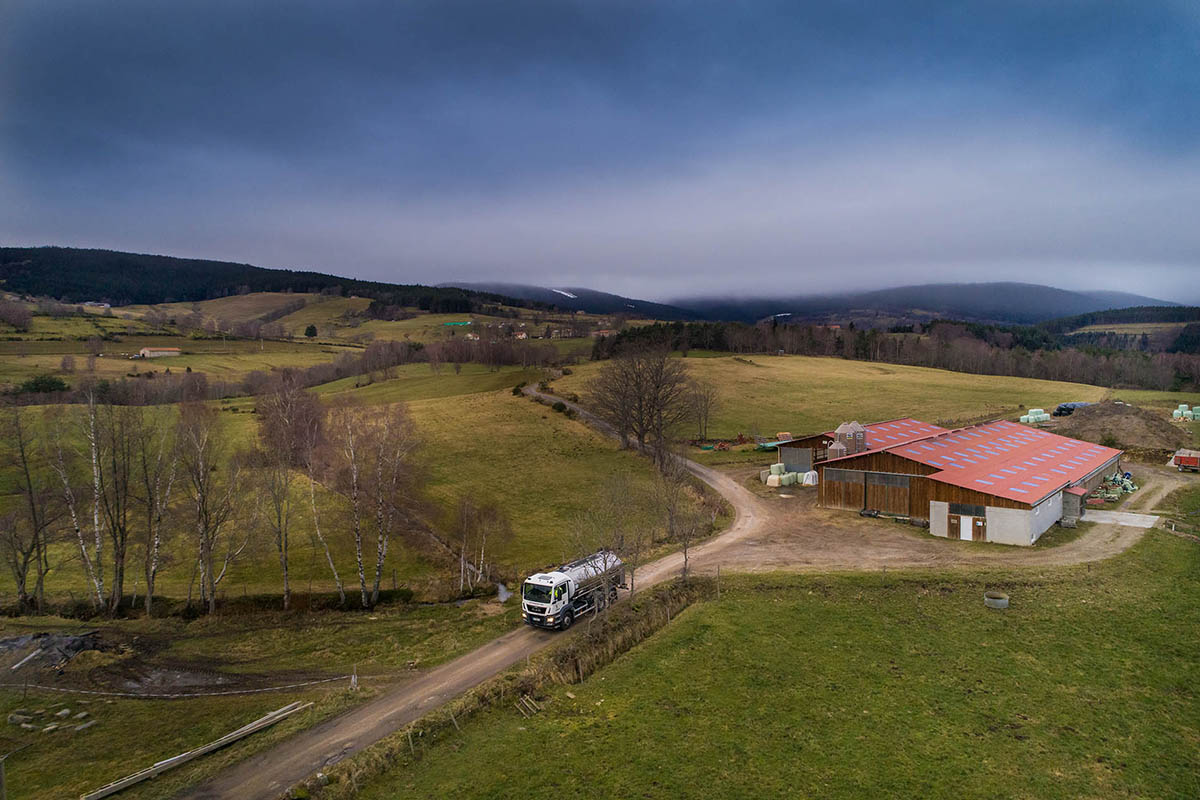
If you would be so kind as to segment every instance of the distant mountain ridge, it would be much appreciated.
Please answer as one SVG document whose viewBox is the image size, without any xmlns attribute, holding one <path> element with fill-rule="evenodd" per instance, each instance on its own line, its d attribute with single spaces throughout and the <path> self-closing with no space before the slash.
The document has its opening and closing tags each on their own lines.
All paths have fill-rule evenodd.
<svg viewBox="0 0 1200 800">
<path fill-rule="evenodd" d="M 671 321 L 702 319 L 701 315 L 692 310 L 672 305 L 641 300 L 581 287 L 547 287 L 525 284 L 498 282 L 449 282 L 440 284 L 439 287 L 452 287 L 503 295 L 529 301 L 556 305 L 560 308 L 596 314 L 611 314 L 624 313 L 652 319 Z"/>
<path fill-rule="evenodd" d="M 486 304 L 512 303 L 602 314 L 624 314 L 667 321 L 718 320 L 752 322 L 776 316 L 811 322 L 861 321 L 865 325 L 877 327 L 900 322 L 920 322 L 939 318 L 1002 324 L 1034 324 L 1118 308 L 1139 307 L 1179 307 L 1177 303 L 1122 292 L 1069 290 L 1024 283 L 929 284 L 832 295 L 688 298 L 662 304 L 581 287 L 551 287 L 505 282 L 450 282 L 435 287 L 369 281 L 317 272 L 266 268 L 240 263 L 92 249 L 52 247 L 0 247 L 0 290 L 53 297 L 72 303 L 98 299 L 118 304 L 208 300 L 244 291 L 299 292 L 335 289 L 378 300 L 382 304 L 410 306 L 439 311 L 472 311 Z"/>
<path fill-rule="evenodd" d="M 891 314 L 899 318 L 926 319 L 945 318 L 1005 324 L 1033 324 L 1053 319 L 1130 306 L 1175 306 L 1179 304 L 1133 294 L 1107 291 L 1083 292 L 1025 283 L 995 282 L 966 284 L 930 284 L 830 295 L 735 298 L 693 298 L 673 300 L 672 304 L 694 311 L 706 318 L 751 322 L 774 316 L 792 316 L 800 320 L 818 320 L 825 317 L 845 318 L 856 312 Z"/>
<path fill-rule="evenodd" d="M 357 279 L 311 271 L 265 268 L 243 263 L 183 258 L 97 249 L 53 247 L 0 247 L 0 290 L 60 299 L 66 302 L 105 301 L 116 305 L 209 300 L 245 291 L 268 292 L 317 292 L 334 289 L 378 300 L 383 303 L 450 312 L 472 311 L 484 304 L 508 303 L 510 298 L 457 288 L 399 284 Z"/>
</svg>

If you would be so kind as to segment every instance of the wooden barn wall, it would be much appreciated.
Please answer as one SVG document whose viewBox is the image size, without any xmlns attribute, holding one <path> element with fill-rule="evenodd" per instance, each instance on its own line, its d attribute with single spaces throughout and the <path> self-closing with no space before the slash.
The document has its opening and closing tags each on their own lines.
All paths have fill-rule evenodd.
<svg viewBox="0 0 1200 800">
<path fill-rule="evenodd" d="M 925 478 L 915 476 L 909 479 L 909 501 L 908 516 L 917 519 L 929 519 L 932 487 L 935 482 Z"/>
<path fill-rule="evenodd" d="M 903 501 L 898 491 L 890 494 L 882 487 L 868 487 L 864 494 L 864 481 L 850 483 L 826 480 L 824 465 L 816 465 L 820 472 L 819 485 L 819 500 L 822 507 L 851 510 L 874 509 L 928 520 L 930 501 L 937 501 L 1028 510 L 1031 505 L 926 478 L 920 475 L 908 475 L 909 485 Z M 847 459 L 828 469 L 858 470 L 849 466 L 851 460 Z"/>
<path fill-rule="evenodd" d="M 909 488 L 905 486 L 901 487 L 869 484 L 867 486 L 867 507 L 885 513 L 908 516 L 910 512 L 909 499 Z"/>
<path fill-rule="evenodd" d="M 947 502 L 1027 510 L 1032 507 L 1030 503 L 1024 503 L 937 481 L 928 481 L 931 485 L 931 494 L 930 499 Z"/>
<path fill-rule="evenodd" d="M 840 481 L 831 481 L 819 480 L 818 486 L 820 503 L 823 507 L 847 510 L 860 510 L 864 508 L 864 483 L 860 475 L 858 480 Z"/>
<path fill-rule="evenodd" d="M 916 462 L 907 458 L 883 451 L 876 451 L 846 457 L 829 466 L 833 468 L 916 475 L 927 475 L 940 471 L 938 468 Z"/>
</svg>

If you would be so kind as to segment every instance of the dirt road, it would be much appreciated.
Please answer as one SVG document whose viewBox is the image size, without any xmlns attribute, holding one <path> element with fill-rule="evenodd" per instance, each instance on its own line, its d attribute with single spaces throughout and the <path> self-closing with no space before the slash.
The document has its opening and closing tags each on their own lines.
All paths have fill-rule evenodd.
<svg viewBox="0 0 1200 800">
<path fill-rule="evenodd" d="M 1127 549 L 1143 535 L 1145 530 L 1114 525 L 1097 526 L 1077 539 L 1057 547 L 1029 548 L 990 546 L 934 538 L 910 526 L 815 508 L 815 491 L 798 489 L 792 497 L 762 496 L 750 490 L 752 470 L 730 475 L 689 461 L 690 471 L 723 495 L 735 511 L 735 520 L 726 531 L 691 550 L 688 567 L 702 573 L 721 568 L 741 572 L 784 570 L 869 570 L 887 567 L 1046 566 L 1078 563 L 1111 557 Z M 213 799 L 273 800 L 294 783 L 364 748 L 553 642 L 559 634 L 521 627 L 359 707 L 294 736 L 271 749 L 234 766 L 212 780 L 182 795 L 191 800 Z M 683 564 L 683 554 L 673 553 L 636 571 L 637 586 L 645 587 L 677 575 Z M 584 421 L 610 434 L 611 429 L 579 407 L 569 403 Z M 1161 495 L 1156 489 L 1147 504 L 1155 503 Z M 1159 483 L 1174 483 L 1165 477 Z"/>
<path fill-rule="evenodd" d="M 208 782 L 181 795 L 190 800 L 273 800 L 295 783 L 385 737 L 554 641 L 559 634 L 523 627 L 501 637 L 359 707 L 294 736 L 271 749 L 234 766 Z M 693 549 L 690 557 L 698 564 L 719 564 L 731 549 L 757 535 L 769 516 L 763 502 L 729 476 L 689 461 L 689 468 L 730 502 L 736 514 L 733 524 L 722 534 Z M 682 554 L 673 553 L 636 571 L 637 587 L 648 587 L 677 574 L 682 565 Z"/>
</svg>

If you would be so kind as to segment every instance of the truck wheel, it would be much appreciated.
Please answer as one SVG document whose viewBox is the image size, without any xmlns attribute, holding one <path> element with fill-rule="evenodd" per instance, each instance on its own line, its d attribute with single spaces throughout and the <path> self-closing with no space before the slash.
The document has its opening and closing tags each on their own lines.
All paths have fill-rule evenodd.
<svg viewBox="0 0 1200 800">
<path fill-rule="evenodd" d="M 618 591 L 616 587 L 613 587 L 610 592 L 609 599 L 609 604 L 615 604 L 618 599 Z"/>
<path fill-rule="evenodd" d="M 560 630 L 564 631 L 570 628 L 573 623 L 573 613 L 570 611 L 565 611 L 561 619 Z"/>
</svg>

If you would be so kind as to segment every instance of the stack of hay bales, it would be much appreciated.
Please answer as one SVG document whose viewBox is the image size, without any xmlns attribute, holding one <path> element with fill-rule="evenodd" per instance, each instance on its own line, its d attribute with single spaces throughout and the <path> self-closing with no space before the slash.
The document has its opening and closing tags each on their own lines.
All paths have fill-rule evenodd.
<svg viewBox="0 0 1200 800">
<path fill-rule="evenodd" d="M 779 487 L 792 486 L 798 484 L 801 479 L 800 473 L 786 471 L 785 465 L 781 463 L 771 464 L 770 469 L 760 471 L 760 480 L 769 487 Z"/>
<path fill-rule="evenodd" d="M 1024 424 L 1035 424 L 1050 421 L 1051 415 L 1045 412 L 1044 409 L 1038 408 L 1036 409 L 1031 409 L 1029 413 L 1020 417 L 1020 422 Z"/>
<path fill-rule="evenodd" d="M 1181 419 L 1191 421 L 1193 421 L 1197 418 L 1195 410 L 1189 408 L 1188 404 L 1180 404 L 1178 408 L 1172 412 L 1172 417 L 1177 420 Z"/>
</svg>

